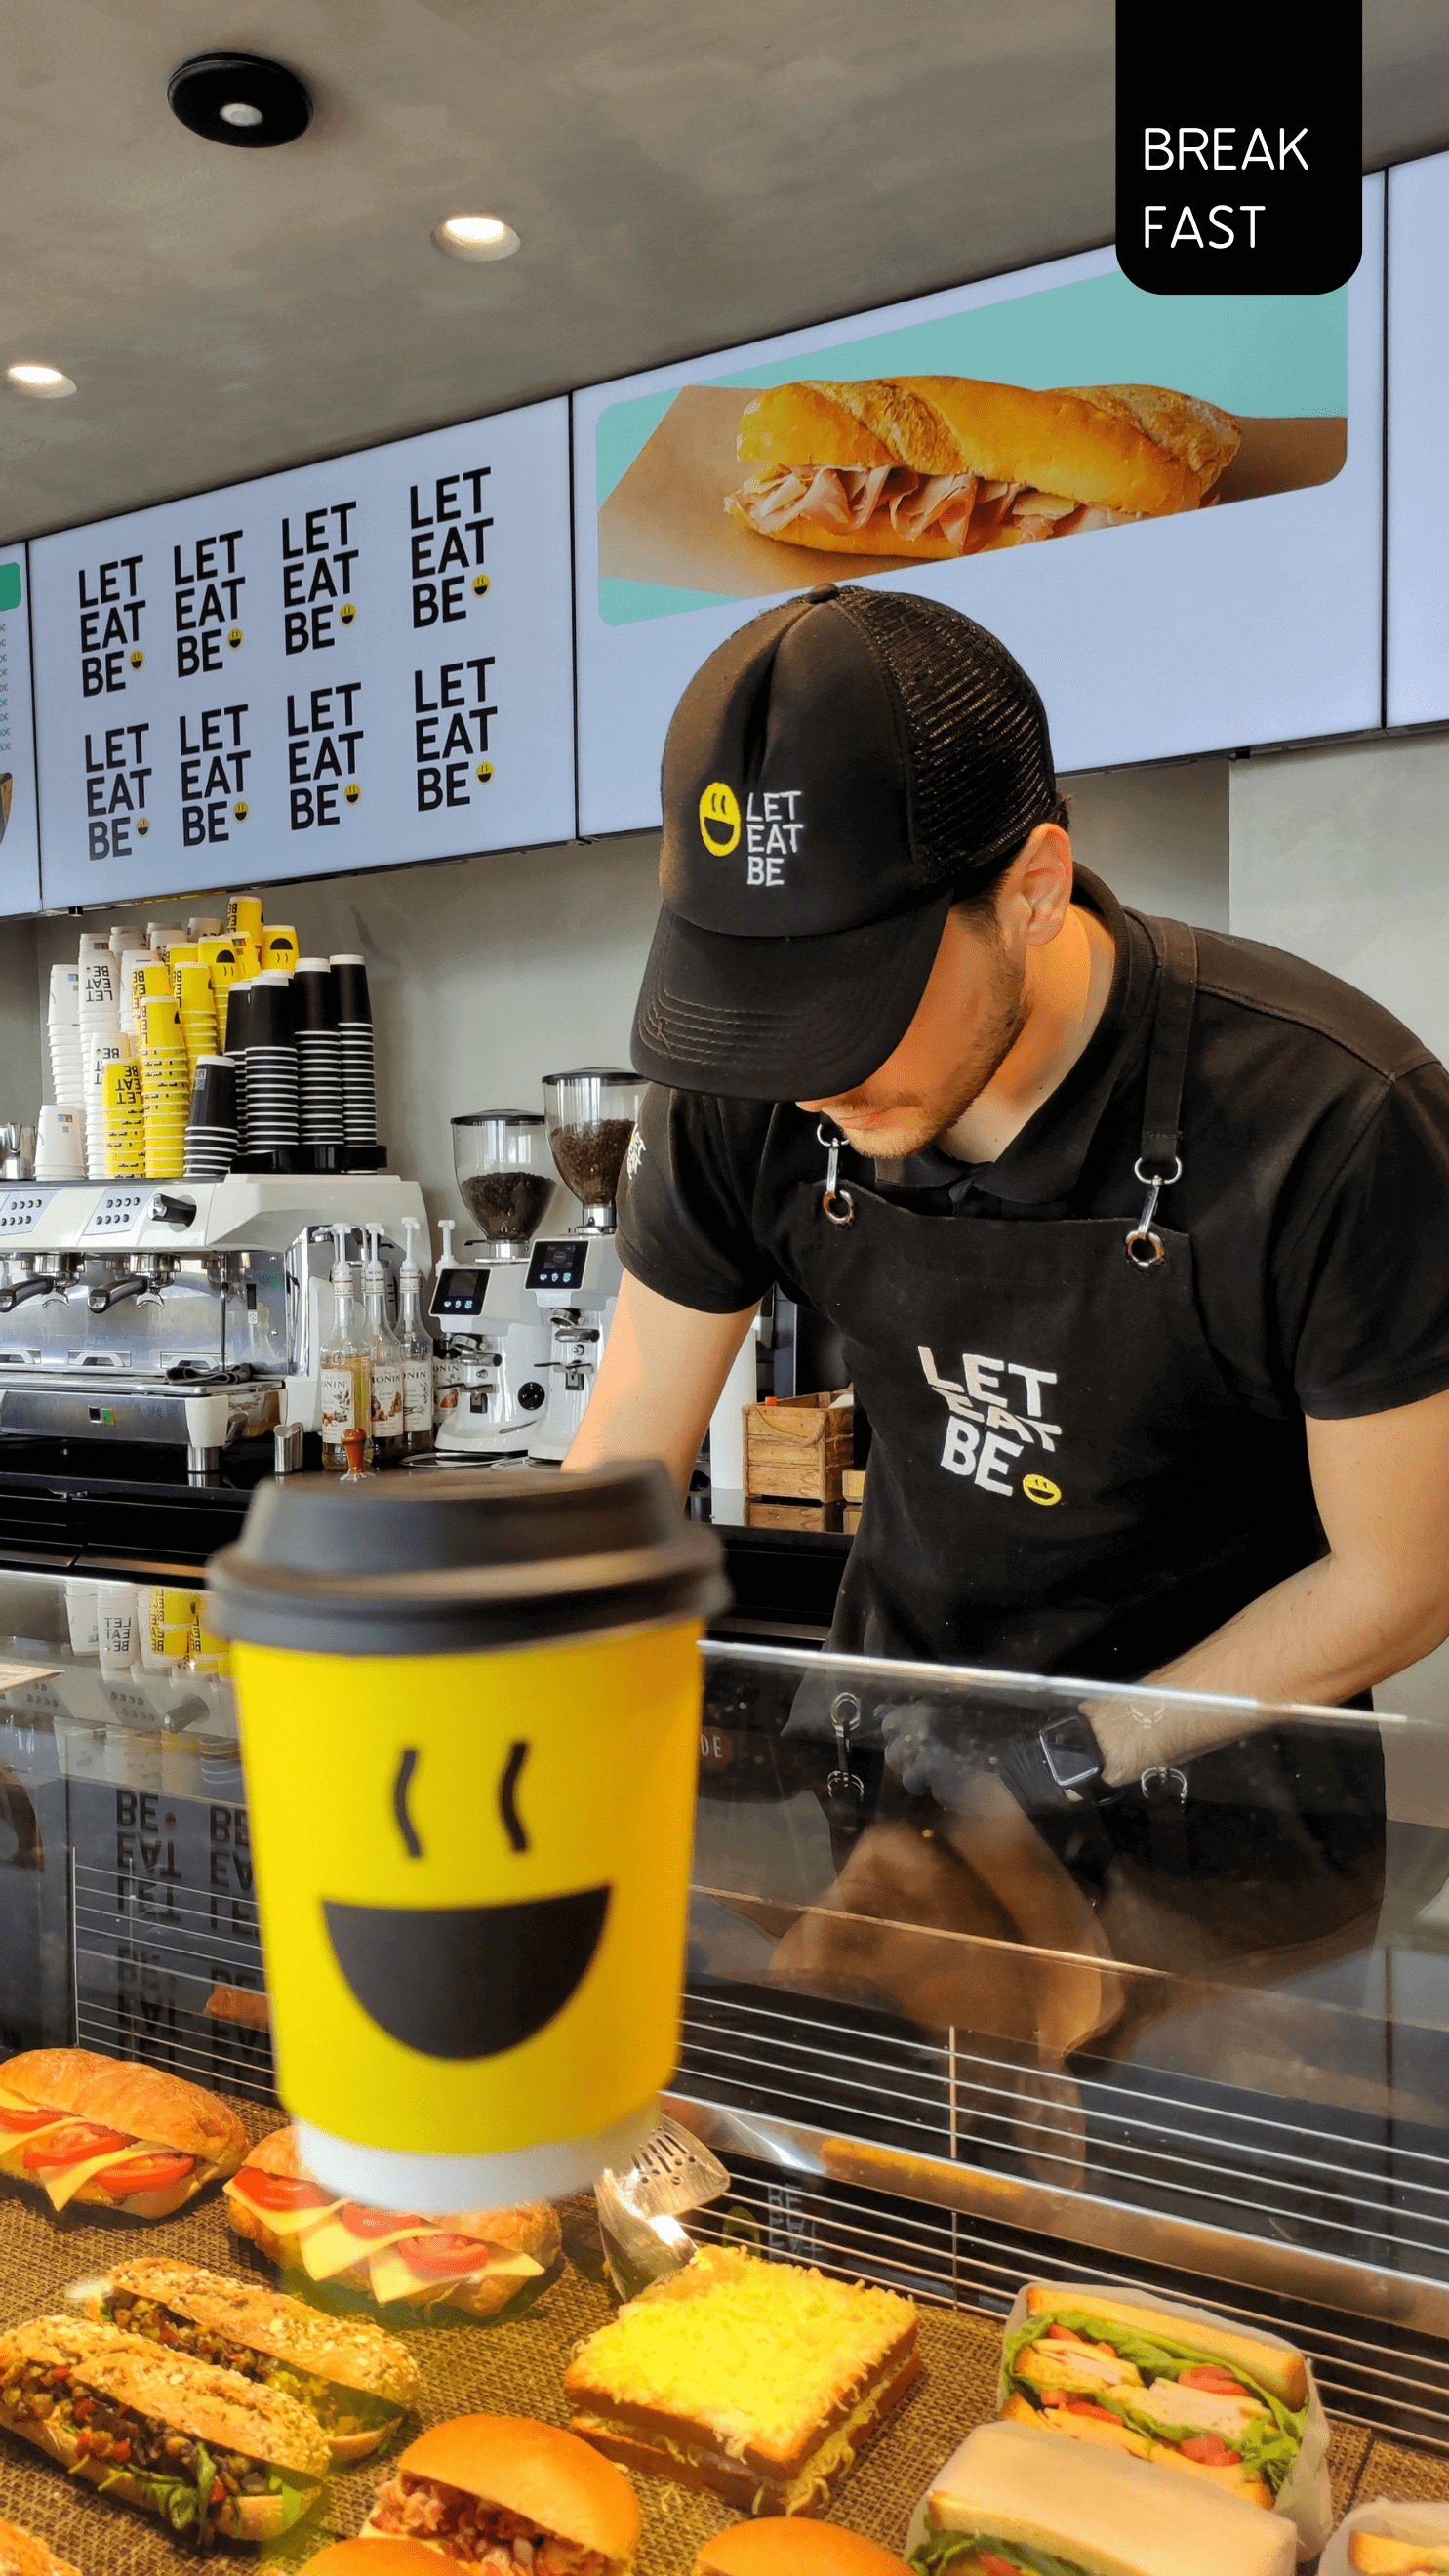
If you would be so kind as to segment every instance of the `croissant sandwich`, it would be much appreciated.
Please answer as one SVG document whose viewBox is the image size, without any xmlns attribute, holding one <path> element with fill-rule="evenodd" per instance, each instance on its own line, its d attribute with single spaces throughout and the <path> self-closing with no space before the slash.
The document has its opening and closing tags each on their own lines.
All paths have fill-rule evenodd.
<svg viewBox="0 0 1449 2576">
<path fill-rule="evenodd" d="M 185 2205 L 211 2181 L 235 2172 L 246 2150 L 246 2134 L 238 2117 L 220 2098 L 185 2080 L 139 2063 L 119 2061 L 79 2049 L 62 2048 L 25 2053 L 0 2064 L 0 2172 L 43 2189 L 58 2212 L 70 2202 L 109 2207 L 141 2220 L 163 2219 Z"/>
<path fill-rule="evenodd" d="M 106 2325 L 51 2316 L 0 2333 L 0 2427 L 42 2448 L 72 2475 L 157 2514 L 177 2533 L 264 2541 L 288 2530 L 318 2498 L 329 2464 L 328 2438 L 311 2414 L 292 2397 Z"/>
<path fill-rule="evenodd" d="M 91 2285 L 86 2313 L 169 2351 L 183 2353 L 294 2396 L 323 2426 L 334 2460 L 352 2460 L 377 2450 L 417 2399 L 419 2369 L 405 2345 L 368 2319 L 327 2317 L 297 2299 L 175 2260 L 144 2258 L 118 2266 Z"/>
<path fill-rule="evenodd" d="M 810 381 L 781 385 L 754 396 L 742 414 L 737 437 L 738 460 L 750 471 L 725 506 L 730 516 L 755 533 L 828 552 L 945 560 L 1202 507 L 1238 449 L 1241 434 L 1227 414 L 1201 399 L 1153 386 L 1072 387 L 1043 391 L 961 377 L 937 376 L 848 382 Z"/>
</svg>

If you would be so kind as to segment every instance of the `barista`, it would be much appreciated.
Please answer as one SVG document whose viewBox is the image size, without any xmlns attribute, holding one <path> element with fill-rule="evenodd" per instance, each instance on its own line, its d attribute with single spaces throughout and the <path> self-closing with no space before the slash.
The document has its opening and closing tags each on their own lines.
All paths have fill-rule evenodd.
<svg viewBox="0 0 1449 2576">
<path fill-rule="evenodd" d="M 653 1078 L 620 1192 L 623 1294 L 571 1466 L 655 1453 L 685 1482 L 731 1362 L 772 1281 L 834 1322 L 874 1433 L 867 1498 L 830 1640 L 840 1651 L 1132 1680 L 1280 1701 L 1344 1702 L 1431 1650 L 1449 1630 L 1449 1078 L 1425 1047 L 1369 999 L 1293 957 L 1127 910 L 1073 859 L 1043 708 L 1031 681 L 994 637 L 947 607 L 899 593 L 827 585 L 753 620 L 714 654 L 684 693 L 664 751 L 661 915 L 638 1007 L 633 1060 Z M 1260 1762 L 1257 1794 L 1277 1811 L 1382 1817 L 1378 1754 L 1321 1737 Z M 1089 1795 L 1134 1781 L 1144 1765 L 1142 1726 L 1118 1704 L 1097 1703 L 1040 1742 L 1043 1791 Z M 1157 1711 L 1151 1767 L 1212 1786 L 1212 1748 L 1249 1732 L 1242 1716 Z"/>
</svg>

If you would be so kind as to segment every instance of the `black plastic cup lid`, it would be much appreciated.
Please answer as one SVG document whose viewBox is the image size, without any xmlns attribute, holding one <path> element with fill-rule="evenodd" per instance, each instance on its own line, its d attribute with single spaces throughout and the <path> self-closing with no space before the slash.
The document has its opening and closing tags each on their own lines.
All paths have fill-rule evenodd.
<svg viewBox="0 0 1449 2576">
<path fill-rule="evenodd" d="M 705 1526 L 685 1520 L 667 1471 L 657 1462 L 629 1462 L 581 1475 L 523 1469 L 463 1481 L 446 1470 L 367 1480 L 359 1490 L 324 1474 L 296 1477 L 257 1488 L 240 1538 L 212 1559 L 207 1570 L 209 1614 L 221 1634 L 246 1643 L 330 1655 L 419 1655 L 485 1650 L 685 1618 L 706 1618 L 729 1599 L 719 1540 Z"/>
</svg>

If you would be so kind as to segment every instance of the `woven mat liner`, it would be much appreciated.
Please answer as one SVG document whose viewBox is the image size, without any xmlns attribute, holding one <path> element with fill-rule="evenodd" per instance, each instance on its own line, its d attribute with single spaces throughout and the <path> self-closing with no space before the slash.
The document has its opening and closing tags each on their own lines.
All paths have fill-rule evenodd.
<svg viewBox="0 0 1449 2576">
<path fill-rule="evenodd" d="M 574 2347 L 613 2313 L 589 2195 L 563 2204 L 566 2264 L 494 2320 L 420 2325 L 403 2333 L 424 2374 L 420 2410 L 404 2436 L 466 2411 L 514 2412 L 566 2425 L 561 2376 Z M 923 2307 L 919 2316 L 924 2375 L 852 2472 L 828 2516 L 899 2551 L 916 2498 L 968 2429 L 994 2414 L 1001 2327 L 989 2319 Z M 34 2193 L 0 2181 L 0 2329 L 64 2305 L 65 2285 L 134 2254 L 159 2252 L 272 2285 L 275 2277 L 257 2249 L 232 2232 L 216 2191 L 163 2225 L 139 2226 L 86 2208 L 55 2215 Z M 149 2515 L 102 2498 L 13 2437 L 0 2440 L 0 2515 L 34 2530 L 85 2576 L 194 2576 L 196 2555 Z M 1367 2495 L 1449 2495 L 1449 2463 L 1381 2440 L 1354 2426 L 1334 2425 L 1330 2459 L 1336 2517 Z M 638 2576 L 691 2576 L 698 2546 L 738 2517 L 714 2499 L 640 2474 L 635 2481 L 644 2524 Z M 301 2568 L 329 2539 L 358 2532 L 386 2467 L 375 2458 L 332 2474 L 318 2508 L 290 2535 L 261 2554 L 285 2569 Z M 253 2141 L 277 2125 L 277 2114 L 238 2100 L 235 2105 Z M 341 2311 L 367 2307 L 339 2292 L 327 2301 Z"/>
</svg>

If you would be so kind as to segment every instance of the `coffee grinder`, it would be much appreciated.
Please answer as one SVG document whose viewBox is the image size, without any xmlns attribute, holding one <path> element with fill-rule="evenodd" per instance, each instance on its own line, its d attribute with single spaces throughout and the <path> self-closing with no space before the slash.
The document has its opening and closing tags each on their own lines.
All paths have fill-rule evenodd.
<svg viewBox="0 0 1449 2576">
<path fill-rule="evenodd" d="M 622 1275 L 615 1239 L 615 1198 L 646 1084 L 631 1072 L 592 1066 L 544 1078 L 547 1138 L 558 1173 L 581 1205 L 582 1219 L 567 1235 L 536 1236 L 529 1258 L 526 1285 L 551 1335 L 547 1407 L 530 1443 L 530 1456 L 537 1464 L 559 1463 L 567 1453 L 587 1407 L 597 1366 L 611 1324 Z"/>
<path fill-rule="evenodd" d="M 527 1287 L 532 1238 L 557 1192 L 541 1114 L 502 1110 L 464 1114 L 451 1120 L 455 1171 L 461 1197 L 482 1232 L 466 1241 L 467 1262 L 454 1260 L 452 1220 L 442 1223 L 443 1247 L 428 1308 L 429 1320 L 445 1338 L 442 1404 L 435 1445 L 439 1464 L 524 1464 L 547 1401 L 551 1335 Z"/>
</svg>

